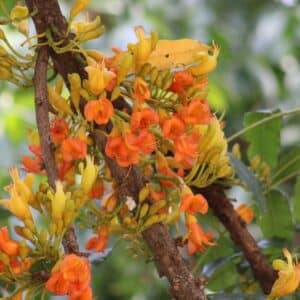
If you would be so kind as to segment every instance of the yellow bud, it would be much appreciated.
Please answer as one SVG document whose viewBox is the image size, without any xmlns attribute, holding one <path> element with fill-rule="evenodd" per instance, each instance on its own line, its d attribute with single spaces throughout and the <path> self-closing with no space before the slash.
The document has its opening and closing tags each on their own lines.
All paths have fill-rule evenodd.
<svg viewBox="0 0 300 300">
<path fill-rule="evenodd" d="M 25 238 L 28 239 L 28 240 L 33 242 L 34 240 L 34 236 L 30 229 L 29 229 L 25 227 L 25 228 L 22 229 L 23 233 Z"/>
<path fill-rule="evenodd" d="M 86 159 L 86 167 L 83 169 L 82 174 L 81 187 L 86 194 L 90 191 L 96 179 L 98 171 L 98 167 L 94 164 L 92 158 L 89 156 L 87 156 Z"/>
<path fill-rule="evenodd" d="M 64 113 L 68 115 L 73 115 L 73 112 L 70 106 L 70 105 L 65 98 L 58 94 L 53 88 L 48 85 L 48 91 L 49 101 L 52 106 L 57 110 L 62 113 Z"/>
<path fill-rule="evenodd" d="M 55 91 L 57 94 L 61 94 L 63 90 L 64 82 L 62 78 L 60 78 L 56 80 L 55 85 Z"/>
<path fill-rule="evenodd" d="M 149 215 L 153 215 L 157 213 L 159 210 L 165 206 L 166 206 L 167 203 L 166 200 L 162 200 L 164 199 L 160 200 L 151 205 L 149 213 Z"/>
<path fill-rule="evenodd" d="M 70 18 L 72 19 L 84 10 L 88 4 L 89 4 L 90 0 L 77 0 L 72 8 L 70 12 Z"/>
<path fill-rule="evenodd" d="M 236 158 L 241 159 L 240 145 L 237 143 L 236 142 L 233 146 L 232 151 L 232 153 Z"/>
<path fill-rule="evenodd" d="M 103 53 L 96 50 L 95 50 L 89 49 L 91 50 L 86 50 L 86 54 L 90 57 L 92 58 L 99 63 L 102 62 L 105 57 L 105 55 Z"/>
<path fill-rule="evenodd" d="M 143 202 L 148 197 L 150 192 L 149 189 L 148 185 L 144 186 L 139 192 L 139 197 L 138 195 L 139 202 Z"/>
<path fill-rule="evenodd" d="M 65 209 L 66 197 L 66 196 L 63 190 L 63 186 L 61 182 L 60 181 L 56 181 L 55 183 L 56 187 L 56 191 L 54 195 L 51 199 L 52 212 L 51 214 L 53 219 L 58 220 L 62 219 L 63 214 Z"/>
<path fill-rule="evenodd" d="M 27 257 L 28 257 L 28 253 L 30 252 L 30 248 L 27 245 L 25 240 L 21 240 L 19 243 L 20 247 L 19 250 L 21 258 L 23 258 L 23 259 Z"/>
<path fill-rule="evenodd" d="M 70 85 L 70 93 L 72 102 L 77 110 L 78 109 L 79 109 L 80 96 L 81 84 L 81 80 L 79 74 L 75 73 L 71 73 L 73 74 L 68 74 L 68 78 Z"/>
<path fill-rule="evenodd" d="M 28 15 L 28 8 L 26 6 L 22 6 L 17 4 L 12 10 L 10 14 L 10 17 L 13 21 L 22 19 L 27 17 Z"/>
<path fill-rule="evenodd" d="M 24 223 L 29 230 L 33 232 L 35 231 L 35 226 L 32 220 L 33 219 L 26 219 L 25 218 Z"/>
<path fill-rule="evenodd" d="M 63 218 L 65 224 L 67 225 L 71 223 L 74 217 L 75 208 L 75 204 L 73 200 L 73 199 L 68 198 L 70 199 L 67 199 L 66 204 L 65 210 Z"/>
<path fill-rule="evenodd" d="M 145 203 L 146 204 L 143 204 L 141 209 L 140 212 L 139 217 L 141 220 L 144 216 L 145 217 L 149 210 L 149 204 Z"/>
<path fill-rule="evenodd" d="M 110 100 L 113 101 L 115 100 L 120 96 L 121 92 L 121 88 L 118 86 L 116 86 L 113 90 L 111 94 Z"/>
<path fill-rule="evenodd" d="M 259 155 L 255 155 L 251 160 L 250 162 L 250 166 L 252 170 L 257 170 L 257 169 L 259 166 L 261 162 L 261 159 Z"/>
<path fill-rule="evenodd" d="M 166 214 L 161 214 L 157 215 L 153 215 L 149 217 L 143 225 L 144 228 L 147 228 L 154 224 L 162 222 L 166 220 L 167 220 L 168 215 Z"/>
<path fill-rule="evenodd" d="M 53 221 L 51 221 L 49 227 L 49 232 L 50 236 L 52 236 L 56 235 L 57 227 L 55 222 Z"/>
<path fill-rule="evenodd" d="M 105 27 L 101 25 L 102 26 L 100 26 L 94 30 L 89 31 L 85 33 L 82 33 L 79 37 L 78 35 L 78 39 L 82 42 L 98 38 L 99 37 L 105 32 Z"/>
</svg>

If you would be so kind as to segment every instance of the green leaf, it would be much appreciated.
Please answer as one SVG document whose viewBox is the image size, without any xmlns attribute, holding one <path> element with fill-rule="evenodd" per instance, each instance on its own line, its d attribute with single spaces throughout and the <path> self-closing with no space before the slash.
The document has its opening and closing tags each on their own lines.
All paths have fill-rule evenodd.
<svg viewBox="0 0 300 300">
<path fill-rule="evenodd" d="M 297 179 L 295 186 L 294 194 L 292 199 L 293 209 L 293 215 L 295 223 L 300 223 L 300 176 L 298 176 Z"/>
<path fill-rule="evenodd" d="M 245 138 L 250 144 L 247 154 L 249 159 L 252 159 L 255 155 L 259 155 L 264 162 L 265 162 L 272 168 L 276 165 L 280 149 L 280 131 L 282 127 L 282 117 L 277 117 L 263 124 L 252 129 L 245 133 Z M 247 127 L 254 123 L 263 119 L 270 116 L 273 113 L 257 112 L 250 112 L 245 115 L 244 120 L 244 126 Z M 278 110 L 273 112 L 278 114 Z"/>
<path fill-rule="evenodd" d="M 273 171 L 272 173 L 271 184 L 277 183 L 294 176 L 296 176 L 300 174 L 300 147 L 297 147 L 286 153 L 282 153 L 279 159 L 278 165 L 276 167 Z"/>
<path fill-rule="evenodd" d="M 254 199 L 257 203 L 257 204 L 261 211 L 266 212 L 266 201 L 265 197 L 263 193 L 263 189 L 261 183 L 257 178 L 255 174 L 240 160 L 235 157 L 232 153 L 228 153 L 232 167 L 234 168 L 239 179 L 248 187 L 249 191 L 253 193 L 254 197 Z"/>
<path fill-rule="evenodd" d="M 293 236 L 293 226 L 292 217 L 288 201 L 279 191 L 272 190 L 267 197 L 267 208 L 268 212 L 261 215 L 258 222 L 265 237 L 270 237 L 268 238 L 274 237 L 283 238 L 289 240 L 291 240 Z"/>
<path fill-rule="evenodd" d="M 238 282 L 239 276 L 238 271 L 237 273 L 235 262 L 231 261 L 230 262 L 223 265 L 218 268 L 216 268 L 212 276 L 209 278 L 208 282 L 208 289 L 215 291 L 223 290 L 230 287 L 235 286 L 236 286 Z"/>
</svg>

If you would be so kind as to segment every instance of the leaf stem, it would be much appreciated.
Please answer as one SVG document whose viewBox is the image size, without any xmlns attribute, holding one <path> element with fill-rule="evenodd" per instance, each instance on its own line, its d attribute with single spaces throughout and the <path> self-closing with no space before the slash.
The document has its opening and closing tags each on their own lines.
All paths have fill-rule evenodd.
<svg viewBox="0 0 300 300">
<path fill-rule="evenodd" d="M 298 108 L 293 109 L 283 112 L 279 112 L 271 115 L 252 124 L 247 127 L 246 127 L 227 138 L 227 141 L 228 143 L 252 129 L 263 124 L 268 122 L 275 118 L 277 118 L 283 116 L 291 115 L 293 114 L 300 113 L 300 107 Z"/>
</svg>

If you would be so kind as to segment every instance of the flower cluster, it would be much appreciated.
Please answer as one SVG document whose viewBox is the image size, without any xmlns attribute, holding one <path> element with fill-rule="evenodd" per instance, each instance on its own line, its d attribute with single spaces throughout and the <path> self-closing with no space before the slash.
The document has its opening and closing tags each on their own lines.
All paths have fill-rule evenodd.
<svg viewBox="0 0 300 300">
<path fill-rule="evenodd" d="M 194 40 L 160 40 L 155 32 L 148 36 L 140 26 L 135 29 L 137 42 L 128 44 L 125 50 L 114 48 L 112 57 L 95 50 L 83 50 L 78 46 L 80 42 L 95 38 L 104 32 L 99 18 L 89 22 L 75 22 L 74 18 L 86 5 L 88 1 L 78 0 L 70 13 L 70 29 L 74 34 L 74 40 L 61 48 L 49 41 L 49 46 L 58 53 L 78 50 L 86 60 L 86 78 L 81 78 L 78 73 L 67 74 L 69 95 L 64 94 L 64 83 L 62 78 L 57 78 L 55 84 L 49 83 L 47 89 L 49 101 L 50 142 L 57 171 L 57 180 L 49 185 L 44 177 L 48 171 L 38 132 L 33 130 L 29 134 L 29 149 L 32 154 L 23 157 L 22 162 L 27 175 L 22 180 L 16 168 L 11 169 L 12 184 L 6 188 L 10 199 L 2 199 L 0 203 L 21 221 L 21 225 L 15 226 L 15 232 L 24 240 L 17 242 L 10 239 L 6 228 L 0 229 L 0 276 L 18 284 L 15 295 L 19 295 L 28 285 L 33 290 L 39 286 L 41 277 L 47 291 L 59 295 L 67 295 L 72 300 L 92 299 L 90 267 L 88 260 L 77 253 L 71 254 L 64 252 L 62 241 L 66 233 L 79 218 L 81 226 L 94 232 L 84 245 L 87 251 L 103 252 L 108 245 L 110 235 L 117 234 L 133 239 L 140 238 L 143 231 L 156 223 L 172 224 L 185 218 L 186 233 L 182 234 L 189 253 L 203 252 L 206 246 L 214 246 L 212 233 L 203 231 L 196 217 L 208 213 L 208 203 L 201 194 L 193 194 L 192 187 L 205 187 L 218 180 L 226 181 L 233 174 L 227 155 L 227 143 L 224 137 L 222 122 L 211 111 L 208 99 L 208 74 L 215 69 L 219 52 L 218 45 L 209 46 Z M 136 199 L 130 196 L 122 198 L 119 192 L 120 188 L 111 176 L 111 165 L 127 174 L 134 168 L 145 183 Z M 36 227 L 39 217 L 44 219 L 45 226 L 41 228 Z M 35 176 L 40 176 L 39 184 L 34 184 Z M 19 273 L 29 274 L 20 278 L 16 277 Z M 101 137 L 100 145 L 95 136 Z M 40 265 L 45 267 L 40 274 Z"/>
</svg>

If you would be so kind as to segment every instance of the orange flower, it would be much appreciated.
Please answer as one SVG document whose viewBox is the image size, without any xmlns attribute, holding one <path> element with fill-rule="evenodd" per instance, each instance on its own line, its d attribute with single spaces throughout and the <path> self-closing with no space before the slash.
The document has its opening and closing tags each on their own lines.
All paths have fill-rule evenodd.
<svg viewBox="0 0 300 300">
<path fill-rule="evenodd" d="M 89 300 L 93 299 L 92 290 L 89 286 L 80 296 L 72 296 L 71 295 L 70 300 Z"/>
<path fill-rule="evenodd" d="M 142 78 L 138 77 L 137 77 L 134 82 L 134 86 L 133 87 L 134 91 L 133 96 L 136 101 L 141 104 L 145 102 L 145 100 L 149 99 L 151 95 L 149 90 L 148 85 Z"/>
<path fill-rule="evenodd" d="M 30 144 L 28 147 L 31 152 L 35 155 L 35 157 L 25 156 L 22 157 L 22 163 L 26 172 L 39 174 L 43 172 L 42 167 L 43 169 L 43 164 L 41 150 L 40 145 L 38 145 Z"/>
<path fill-rule="evenodd" d="M 42 167 L 42 162 L 41 160 L 37 158 L 33 158 L 29 156 L 23 156 L 22 159 L 22 163 L 26 172 L 30 173 L 34 173 L 39 174 L 43 172 Z"/>
<path fill-rule="evenodd" d="M 180 93 L 180 94 L 184 93 L 186 87 L 193 85 L 194 81 L 194 79 L 190 71 L 186 70 L 184 70 L 175 73 L 172 84 L 170 88 L 170 90 L 176 93 Z"/>
<path fill-rule="evenodd" d="M 254 213 L 251 207 L 245 204 L 240 204 L 236 209 L 236 211 L 240 217 L 246 224 L 250 224 L 254 218 Z"/>
<path fill-rule="evenodd" d="M 88 250 L 92 250 L 96 252 L 103 252 L 107 246 L 109 239 L 109 233 L 108 228 L 104 226 L 100 226 L 98 229 L 98 236 L 94 237 L 87 241 L 85 248 Z"/>
<path fill-rule="evenodd" d="M 133 151 L 140 151 L 144 153 L 149 154 L 153 152 L 155 150 L 156 146 L 156 141 L 154 135 L 150 133 L 145 129 L 143 130 L 133 132 L 129 130 L 124 134 L 124 138 L 125 142 L 129 149 Z"/>
<path fill-rule="evenodd" d="M 155 124 L 157 124 L 159 121 L 159 117 L 157 113 L 151 109 L 150 108 L 146 108 L 139 111 L 136 111 L 132 113 L 130 123 L 132 130 L 141 129 L 147 129 L 150 125 Z"/>
<path fill-rule="evenodd" d="M 182 198 L 181 200 L 180 211 L 185 212 L 191 214 L 199 213 L 204 214 L 206 214 L 208 210 L 208 204 L 206 199 L 200 194 L 194 195 L 191 193 L 185 193 Z"/>
<path fill-rule="evenodd" d="M 93 199 L 94 198 L 100 198 L 103 194 L 104 191 L 103 180 L 99 178 L 97 178 L 92 187 L 89 193 L 89 198 Z"/>
<path fill-rule="evenodd" d="M 183 134 L 185 130 L 185 125 L 183 121 L 178 117 L 176 116 L 172 116 L 171 118 L 167 119 L 164 120 L 162 124 L 162 129 L 164 137 L 172 139 L 176 139 L 177 138 Z"/>
<path fill-rule="evenodd" d="M 76 138 L 68 138 L 63 141 L 61 146 L 62 158 L 65 162 L 70 162 L 77 159 L 84 159 L 87 154 L 87 148 L 86 141 L 85 143 L 82 139 Z"/>
<path fill-rule="evenodd" d="M 187 107 L 184 107 L 179 110 L 179 114 L 182 120 L 187 124 L 195 125 L 202 124 L 204 125 L 209 123 L 210 121 L 213 117 L 212 113 L 210 112 L 210 108 L 207 100 L 205 100 L 193 99 L 189 104 Z"/>
<path fill-rule="evenodd" d="M 90 289 L 89 285 L 91 280 L 90 267 L 88 260 L 85 258 L 80 257 L 74 254 L 70 254 L 65 256 L 63 260 L 52 270 L 52 273 L 45 286 L 47 290 L 57 295 L 69 295 L 71 299 L 76 299 L 92 300 L 92 295 L 88 290 Z M 87 295 L 88 297 L 82 299 L 83 295 Z"/>
<path fill-rule="evenodd" d="M 127 167 L 133 164 L 137 164 L 138 163 L 140 159 L 140 155 L 138 151 L 135 151 L 131 150 L 125 142 L 122 136 L 110 136 L 107 140 L 106 146 L 105 148 L 105 152 L 107 156 L 113 159 L 115 158 L 120 167 Z"/>
<path fill-rule="evenodd" d="M 181 164 L 185 168 L 191 168 L 195 162 L 196 159 L 198 155 L 198 146 L 201 135 L 198 131 L 193 131 L 190 135 L 185 134 L 179 137 L 175 140 L 174 147 L 174 153 L 175 153 L 174 157 L 175 161 Z"/>
<path fill-rule="evenodd" d="M 56 117 L 52 122 L 50 129 L 52 141 L 56 144 L 60 144 L 64 139 L 66 139 L 69 134 L 69 128 L 67 123 L 64 119 Z"/>
<path fill-rule="evenodd" d="M 84 109 L 84 114 L 87 120 L 90 121 L 95 121 L 95 123 L 99 124 L 99 125 L 107 123 L 112 115 L 113 115 L 114 110 L 111 101 L 106 98 L 100 98 L 102 99 L 89 101 L 85 106 Z"/>
<path fill-rule="evenodd" d="M 193 216 L 188 214 L 187 218 L 188 238 L 188 251 L 190 255 L 191 255 L 197 252 L 203 252 L 205 249 L 205 245 L 210 246 L 212 246 L 216 244 L 212 242 L 211 243 L 212 235 L 210 232 L 204 232 L 201 227 L 197 223 L 197 219 Z"/>
<path fill-rule="evenodd" d="M 0 250 L 2 251 L 9 256 L 17 256 L 19 252 L 19 244 L 16 242 L 10 239 L 7 227 L 1 227 L 0 230 Z"/>
</svg>

